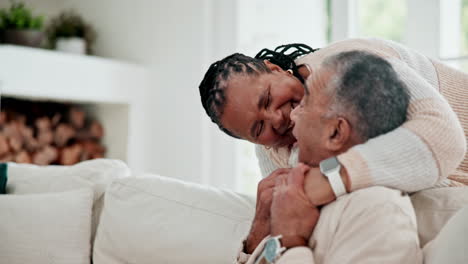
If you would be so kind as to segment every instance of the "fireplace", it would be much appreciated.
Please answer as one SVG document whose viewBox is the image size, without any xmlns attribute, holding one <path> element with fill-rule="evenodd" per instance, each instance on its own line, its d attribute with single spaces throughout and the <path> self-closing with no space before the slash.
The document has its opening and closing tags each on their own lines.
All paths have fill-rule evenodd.
<svg viewBox="0 0 468 264">
<path fill-rule="evenodd" d="M 63 165 L 71 165 L 85 160 L 105 157 L 106 149 L 102 142 L 105 132 L 102 124 L 89 109 L 93 109 L 85 104 L 19 99 L 10 97 L 2 97 L 0 107 L 0 162 L 32 163 L 40 165 L 48 165 L 52 164 Z"/>
<path fill-rule="evenodd" d="M 24 133 L 23 138 L 29 138 L 32 143 L 19 142 L 9 139 L 4 136 L 2 160 L 10 160 L 16 158 L 23 161 L 58 164 L 63 163 L 69 164 L 79 160 L 102 157 L 121 160 L 133 167 L 144 169 L 151 167 L 154 162 L 151 148 L 147 147 L 147 140 L 151 135 L 148 129 L 148 120 L 143 116 L 151 112 L 152 102 L 146 93 L 154 87 L 154 78 L 144 66 L 90 56 L 80 56 L 52 51 L 0 44 L 0 94 L 2 100 L 0 121 L 5 127 L 12 119 L 14 122 L 8 126 L 8 134 L 19 127 Z M 37 155 L 40 148 L 34 141 L 38 141 L 41 136 L 39 145 L 44 148 L 44 142 L 52 141 L 51 148 L 43 149 L 43 157 Z M 14 154 L 11 153 L 11 143 L 15 144 Z M 0 138 L 0 153 L 3 146 Z M 25 150 L 18 145 L 24 146 L 29 144 Z M 20 157 L 16 157 L 19 152 L 23 152 Z"/>
</svg>

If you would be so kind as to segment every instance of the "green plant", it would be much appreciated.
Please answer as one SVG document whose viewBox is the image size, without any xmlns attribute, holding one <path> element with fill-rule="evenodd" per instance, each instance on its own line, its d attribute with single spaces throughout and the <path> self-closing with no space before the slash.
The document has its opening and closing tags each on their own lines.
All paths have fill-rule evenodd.
<svg viewBox="0 0 468 264">
<path fill-rule="evenodd" d="M 65 38 L 76 37 L 83 38 L 87 45 L 87 53 L 91 53 L 91 49 L 96 37 L 96 34 L 93 28 L 89 24 L 84 21 L 82 17 L 72 10 L 71 10 L 60 13 L 57 17 L 52 18 L 48 26 L 47 25 L 46 33 L 48 37 L 50 47 L 55 49 L 56 40 L 61 37 Z"/>
<path fill-rule="evenodd" d="M 40 30 L 42 27 L 44 18 L 41 16 L 33 16 L 31 10 L 24 5 L 25 4 L 20 2 L 16 3 L 12 1 L 12 3 L 9 9 L 0 9 L 0 29 L 6 30 L 7 29 L 29 29 Z"/>
</svg>

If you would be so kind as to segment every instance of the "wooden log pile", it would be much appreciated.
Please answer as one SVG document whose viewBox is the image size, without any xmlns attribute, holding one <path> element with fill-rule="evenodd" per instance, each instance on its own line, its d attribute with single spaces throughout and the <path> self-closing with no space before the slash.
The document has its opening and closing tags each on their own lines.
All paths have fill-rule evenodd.
<svg viewBox="0 0 468 264">
<path fill-rule="evenodd" d="M 34 105 L 26 107 L 23 102 L 19 103 L 16 99 L 12 99 L 5 104 L 2 99 L 2 110 L 0 113 L 0 161 L 4 162 L 31 163 L 41 165 L 48 165 L 52 164 L 61 165 L 71 165 L 86 160 L 104 157 L 106 149 L 100 142 L 104 135 L 103 127 L 101 123 L 88 117 L 85 111 L 76 106 L 70 106 L 52 107 L 58 103 L 53 104 L 29 102 Z M 38 105 L 44 105 L 46 110 L 39 110 Z"/>
</svg>

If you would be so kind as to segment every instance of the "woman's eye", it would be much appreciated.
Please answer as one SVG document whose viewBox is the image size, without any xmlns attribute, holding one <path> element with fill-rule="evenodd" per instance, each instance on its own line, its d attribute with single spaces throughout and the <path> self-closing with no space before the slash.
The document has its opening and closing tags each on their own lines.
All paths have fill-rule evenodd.
<svg viewBox="0 0 468 264">
<path fill-rule="evenodd" d="M 271 102 L 271 94 L 269 90 L 268 94 L 267 99 L 265 106 L 265 108 L 269 107 L 269 106 Z"/>
<path fill-rule="evenodd" d="M 262 121 L 259 126 L 257 133 L 256 137 L 257 135 L 257 139 L 258 138 L 262 132 L 264 124 L 264 122 Z"/>
</svg>

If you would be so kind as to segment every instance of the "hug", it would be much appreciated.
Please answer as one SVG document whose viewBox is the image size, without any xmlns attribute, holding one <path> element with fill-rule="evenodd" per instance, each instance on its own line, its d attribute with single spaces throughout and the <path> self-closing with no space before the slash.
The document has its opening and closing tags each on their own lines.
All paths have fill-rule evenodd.
<svg viewBox="0 0 468 264">
<path fill-rule="evenodd" d="M 468 75 L 394 42 L 378 39 L 347 39 L 316 50 L 302 44 L 283 45 L 274 50 L 263 50 L 254 58 L 236 53 L 212 64 L 206 73 L 199 87 L 203 107 L 210 118 L 226 134 L 256 144 L 256 152 L 264 179 L 258 185 L 256 212 L 250 231 L 238 255 L 237 263 L 403 263 L 443 263 L 436 257 L 446 255 L 445 247 L 436 247 L 445 234 L 424 245 L 418 236 L 415 208 L 410 199 L 411 194 L 430 188 L 465 186 L 468 182 L 468 158 L 466 154 L 468 127 L 468 93 L 462 91 L 468 86 Z M 449 248 L 455 256 L 463 252 L 465 244 Z M 468 218 L 466 207 L 458 213 Z M 467 227 L 451 226 L 452 230 L 462 229 Z"/>
</svg>

